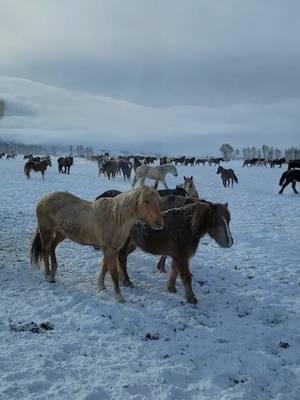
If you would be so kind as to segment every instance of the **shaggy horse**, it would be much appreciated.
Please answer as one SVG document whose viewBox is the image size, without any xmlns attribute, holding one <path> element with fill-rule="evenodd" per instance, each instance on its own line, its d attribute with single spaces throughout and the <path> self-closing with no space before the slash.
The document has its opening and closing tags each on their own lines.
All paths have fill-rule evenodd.
<svg viewBox="0 0 300 400">
<path fill-rule="evenodd" d="M 163 254 L 172 257 L 172 271 L 167 286 L 168 291 L 176 293 L 176 279 L 179 273 L 185 289 L 185 294 L 186 298 L 189 303 L 196 304 L 197 300 L 192 290 L 191 275 L 189 268 L 189 260 L 195 253 L 198 247 L 201 237 L 208 233 L 221 247 L 228 248 L 232 247 L 233 241 L 229 227 L 230 218 L 230 214 L 226 205 L 222 204 L 204 203 L 197 202 L 184 207 L 172 209 L 162 213 L 164 224 L 163 230 L 155 231 L 142 222 L 137 222 L 131 229 L 129 239 L 119 253 L 120 267 L 120 277 L 127 286 L 131 284 L 127 271 L 127 258 L 130 253 L 134 251 L 137 247 L 148 253 L 159 255 Z"/>
<path fill-rule="evenodd" d="M 39 266 L 40 262 L 44 262 L 46 280 L 54 283 L 57 266 L 55 251 L 56 246 L 66 238 L 83 245 L 95 246 L 103 250 L 103 258 L 102 269 L 97 279 L 98 290 L 104 290 L 104 278 L 109 269 L 113 283 L 115 299 L 119 302 L 124 302 L 119 286 L 118 271 L 118 252 L 124 245 L 129 235 L 129 231 L 138 218 L 143 218 L 154 229 L 160 229 L 164 226 L 159 205 L 159 197 L 156 191 L 148 187 L 144 186 L 129 192 L 122 193 L 114 198 L 104 198 L 91 202 L 83 200 L 67 192 L 56 192 L 48 194 L 38 202 L 36 210 L 38 223 L 36 233 L 32 243 L 31 252 L 31 262 L 33 266 Z M 51 269 L 49 265 L 49 256 L 51 260 Z"/>
<path fill-rule="evenodd" d="M 233 185 L 234 180 L 237 184 L 238 183 L 238 179 L 235 174 L 233 170 L 234 169 L 226 169 L 221 166 L 219 166 L 217 170 L 217 174 L 221 174 L 221 177 L 224 187 L 230 186 L 230 182 L 232 187 Z"/>
<path fill-rule="evenodd" d="M 132 185 L 133 188 L 140 178 L 142 186 L 144 183 L 146 178 L 150 179 L 155 180 L 155 184 L 154 187 L 156 189 L 158 185 L 159 181 L 161 181 L 167 190 L 169 188 L 168 187 L 165 180 L 165 176 L 169 173 L 170 173 L 174 176 L 178 176 L 178 174 L 177 170 L 175 166 L 171 164 L 163 164 L 165 165 L 154 166 L 156 167 L 146 165 L 142 165 L 137 168 L 135 172 L 135 176 Z"/>
<path fill-rule="evenodd" d="M 107 176 L 110 181 L 111 178 L 115 178 L 118 170 L 118 164 L 116 160 L 112 159 L 103 164 L 101 170 L 102 173 Z"/>
<path fill-rule="evenodd" d="M 30 173 L 33 169 L 34 172 L 41 172 L 43 180 L 44 178 L 45 171 L 46 171 L 48 166 L 52 167 L 51 161 L 50 159 L 46 159 L 44 160 L 39 162 L 31 161 L 27 161 L 24 166 L 24 172 L 28 180 L 30 177 Z"/>
<path fill-rule="evenodd" d="M 0 155 L 0 159 L 3 159 L 1 158 L 5 157 L 5 153 L 2 152 Z"/>
<path fill-rule="evenodd" d="M 123 176 L 124 180 L 128 179 L 129 180 L 131 176 L 132 167 L 132 163 L 129 161 L 125 159 L 121 159 L 118 163 L 120 169 L 121 169 Z"/>
<path fill-rule="evenodd" d="M 184 176 L 184 182 L 182 185 L 182 186 L 185 190 L 187 192 L 188 196 L 195 199 L 199 199 L 199 195 L 196 188 L 194 184 L 193 177 L 192 175 L 190 178 Z"/>
<path fill-rule="evenodd" d="M 70 174 L 70 169 L 73 164 L 74 160 L 73 157 L 69 156 L 65 156 L 67 157 L 60 157 L 57 159 L 58 165 L 58 169 L 59 173 L 65 173 Z"/>
<path fill-rule="evenodd" d="M 300 170 L 296 169 L 290 169 L 292 170 L 285 171 L 282 175 L 279 182 L 279 185 L 282 186 L 281 191 L 280 189 L 279 194 L 282 194 L 285 188 L 291 183 L 292 183 L 292 188 L 295 194 L 298 194 L 298 191 L 296 189 L 296 182 L 300 182 Z"/>
</svg>

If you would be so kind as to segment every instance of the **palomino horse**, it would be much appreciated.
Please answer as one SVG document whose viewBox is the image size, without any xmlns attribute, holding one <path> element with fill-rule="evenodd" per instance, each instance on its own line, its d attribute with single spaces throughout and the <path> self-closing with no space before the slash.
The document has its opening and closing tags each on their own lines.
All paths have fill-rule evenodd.
<svg viewBox="0 0 300 400">
<path fill-rule="evenodd" d="M 30 178 L 30 173 L 32 170 L 36 172 L 41 172 L 42 176 L 43 180 L 44 179 L 44 175 L 46 170 L 48 166 L 52 167 L 51 160 L 47 158 L 47 159 L 44 160 L 39 162 L 31 161 L 26 162 L 24 166 L 24 172 L 28 179 Z"/>
<path fill-rule="evenodd" d="M 113 283 L 115 299 L 119 302 L 124 302 L 119 286 L 118 271 L 118 252 L 124 245 L 129 235 L 130 228 L 139 218 L 143 218 L 154 229 L 160 229 L 164 226 L 159 205 L 159 194 L 149 187 L 143 186 L 129 192 L 122 193 L 114 198 L 104 198 L 91 202 L 83 200 L 67 192 L 56 192 L 48 194 L 38 202 L 36 210 L 38 223 L 36 233 L 32 243 L 31 252 L 31 264 L 39 267 L 40 261 L 44 260 L 45 274 L 46 280 L 54 283 L 57 266 L 55 251 L 56 246 L 66 238 L 83 245 L 93 246 L 103 250 L 103 258 L 102 269 L 97 279 L 98 290 L 104 290 L 104 278 L 109 269 Z M 49 256 L 51 260 L 51 269 L 49 265 Z"/>
<path fill-rule="evenodd" d="M 229 227 L 230 218 L 230 214 L 226 204 L 219 204 L 198 202 L 179 208 L 175 208 L 162 213 L 164 224 L 163 230 L 155 231 L 142 222 L 138 222 L 131 228 L 129 240 L 119 253 L 121 279 L 127 286 L 131 285 L 127 272 L 127 256 L 138 247 L 144 251 L 151 254 L 168 256 L 172 257 L 172 271 L 167 286 L 168 291 L 176 293 L 176 280 L 179 272 L 185 289 L 185 294 L 186 298 L 189 303 L 196 304 L 197 300 L 192 290 L 191 275 L 189 268 L 189 260 L 195 253 L 199 244 L 200 238 L 207 234 L 219 244 L 222 248 L 231 248 L 233 241 Z"/>
<path fill-rule="evenodd" d="M 187 192 L 188 196 L 195 199 L 199 199 L 199 195 L 196 188 L 194 184 L 193 177 L 192 175 L 190 178 L 184 176 L 184 182 L 182 185 L 182 186 L 185 190 Z"/>
<path fill-rule="evenodd" d="M 171 164 L 166 164 L 157 166 L 142 165 L 138 167 L 137 167 L 132 185 L 133 188 L 140 178 L 142 186 L 144 183 L 146 178 L 147 178 L 151 179 L 156 181 L 155 182 L 154 188 L 156 189 L 158 185 L 159 181 L 161 181 L 167 190 L 169 188 L 168 187 L 165 180 L 165 176 L 169 173 L 170 173 L 174 176 L 178 176 L 178 174 L 177 170 L 175 166 Z"/>
<path fill-rule="evenodd" d="M 238 183 L 238 179 L 235 174 L 233 170 L 234 169 L 226 169 L 221 166 L 219 166 L 217 170 L 217 174 L 221 174 L 221 177 L 224 187 L 230 186 L 230 182 L 232 187 L 233 185 L 234 180 L 237 184 Z"/>
<path fill-rule="evenodd" d="M 297 181 L 300 182 L 300 170 L 298 169 L 291 169 L 284 172 L 281 177 L 279 183 L 282 187 L 280 191 L 279 190 L 279 194 L 282 194 L 285 188 L 291 183 L 292 183 L 292 188 L 295 194 L 298 194 L 298 191 L 296 189 L 296 183 Z"/>
</svg>

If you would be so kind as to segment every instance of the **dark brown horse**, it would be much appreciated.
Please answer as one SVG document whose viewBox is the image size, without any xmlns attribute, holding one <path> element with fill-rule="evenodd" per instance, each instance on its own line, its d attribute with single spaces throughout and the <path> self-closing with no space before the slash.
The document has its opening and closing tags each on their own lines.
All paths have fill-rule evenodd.
<svg viewBox="0 0 300 400">
<path fill-rule="evenodd" d="M 226 169 L 221 166 L 219 166 L 217 170 L 217 174 L 220 174 L 224 187 L 230 186 L 230 182 L 232 187 L 233 185 L 234 180 L 237 184 L 238 183 L 238 179 L 235 174 L 233 170 L 234 169 Z"/>
<path fill-rule="evenodd" d="M 29 161 L 25 163 L 24 168 L 24 172 L 27 178 L 29 179 L 30 177 L 30 173 L 32 170 L 36 172 L 41 172 L 43 180 L 44 178 L 45 171 L 46 171 L 48 166 L 52 167 L 51 161 L 50 159 L 46 159 L 40 162 L 30 161 Z"/>
<path fill-rule="evenodd" d="M 210 203 L 206 202 L 204 203 L 199 202 L 179 208 L 175 208 L 162 213 L 164 224 L 163 230 L 155 231 L 142 222 L 137 222 L 131 229 L 129 238 L 125 245 L 119 253 L 120 271 L 120 278 L 127 287 L 132 285 L 127 272 L 127 256 L 138 247 L 144 251 L 151 254 L 168 256 L 172 257 L 172 269 L 167 286 L 168 291 L 176 293 L 176 280 L 179 273 L 185 289 L 185 294 L 186 298 L 189 303 L 196 304 L 197 300 L 192 290 L 191 275 L 189 268 L 189 260 L 195 253 L 198 247 L 201 237 L 207 234 L 217 242 L 221 247 L 228 248 L 232 246 L 233 241 L 229 227 L 230 215 L 227 205 Z"/>
<path fill-rule="evenodd" d="M 300 170 L 298 169 L 291 169 L 284 172 L 281 177 L 279 183 L 282 187 L 280 191 L 279 190 L 279 194 L 282 194 L 285 188 L 291 183 L 292 183 L 292 188 L 295 194 L 298 194 L 298 191 L 296 189 L 296 182 L 300 182 Z"/>
<path fill-rule="evenodd" d="M 70 174 L 70 169 L 73 164 L 74 160 L 72 156 L 68 156 L 64 157 L 60 157 L 57 159 L 58 165 L 58 169 L 59 173 L 65 173 Z"/>
<path fill-rule="evenodd" d="M 290 160 L 288 164 L 288 170 L 294 169 L 297 168 L 295 169 L 300 169 L 300 160 Z"/>
</svg>

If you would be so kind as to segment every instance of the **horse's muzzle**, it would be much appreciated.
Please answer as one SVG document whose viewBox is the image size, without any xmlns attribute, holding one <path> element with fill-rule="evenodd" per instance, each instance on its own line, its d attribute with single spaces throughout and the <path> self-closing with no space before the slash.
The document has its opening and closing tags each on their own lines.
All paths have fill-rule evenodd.
<svg viewBox="0 0 300 400">
<path fill-rule="evenodd" d="M 151 225 L 152 229 L 157 230 L 162 230 L 164 226 L 164 222 L 162 221 L 157 221 Z"/>
</svg>

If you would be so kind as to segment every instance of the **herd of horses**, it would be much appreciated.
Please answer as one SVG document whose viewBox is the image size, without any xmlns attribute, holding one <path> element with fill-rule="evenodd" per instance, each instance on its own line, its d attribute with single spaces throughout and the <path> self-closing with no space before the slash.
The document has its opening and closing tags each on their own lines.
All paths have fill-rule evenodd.
<svg viewBox="0 0 300 400">
<path fill-rule="evenodd" d="M 160 272 L 166 272 L 165 265 L 167 257 L 172 257 L 172 266 L 167 285 L 168 292 L 176 292 L 176 281 L 179 274 L 183 284 L 187 301 L 192 304 L 196 304 L 197 300 L 192 287 L 192 276 L 189 266 L 190 260 L 197 250 L 201 237 L 207 234 L 223 248 L 230 248 L 233 244 L 230 228 L 230 213 L 227 204 L 215 203 L 200 198 L 192 177 L 184 177 L 184 182 L 173 189 L 169 188 L 166 181 L 167 174 L 178 175 L 175 159 L 164 164 L 152 165 L 153 159 L 146 160 L 136 157 L 132 159 L 122 158 L 112 158 L 105 154 L 97 159 L 100 174 L 107 174 L 109 179 L 114 178 L 118 173 L 122 173 L 125 179 L 130 179 L 132 169 L 135 174 L 129 191 L 121 193 L 117 190 L 109 190 L 101 194 L 93 201 L 81 199 L 68 192 L 56 192 L 48 194 L 39 201 L 36 208 L 37 226 L 30 253 L 32 266 L 40 267 L 43 263 L 46 281 L 55 282 L 57 263 L 55 250 L 58 244 L 67 239 L 83 245 L 90 246 L 103 251 L 103 258 L 101 268 L 97 277 L 97 286 L 99 291 L 105 290 L 105 276 L 109 271 L 113 284 L 114 296 L 117 302 L 125 302 L 120 290 L 120 282 L 125 286 L 133 286 L 127 271 L 127 260 L 129 255 L 138 248 L 145 252 L 160 256 L 157 266 Z M 281 186 L 280 194 L 290 183 L 296 194 L 296 182 L 300 180 L 300 159 L 288 162 L 288 168 L 282 175 L 279 182 Z M 43 178 L 48 166 L 52 166 L 51 157 L 35 157 L 31 155 L 25 155 L 24 171 L 28 179 L 31 171 L 41 172 Z M 224 188 L 239 182 L 234 170 L 221 167 L 222 159 L 216 159 L 217 172 L 221 177 Z M 71 156 L 57 158 L 59 173 L 69 174 L 74 161 Z M 155 181 L 153 188 L 145 186 L 145 178 Z M 166 189 L 157 190 L 160 181 Z M 180 158 L 180 162 L 184 165 L 188 160 Z M 193 166 L 198 160 L 192 160 Z"/>
</svg>

